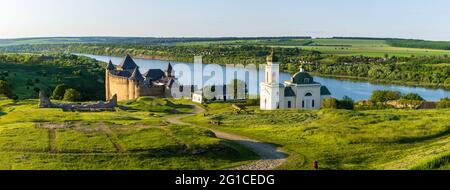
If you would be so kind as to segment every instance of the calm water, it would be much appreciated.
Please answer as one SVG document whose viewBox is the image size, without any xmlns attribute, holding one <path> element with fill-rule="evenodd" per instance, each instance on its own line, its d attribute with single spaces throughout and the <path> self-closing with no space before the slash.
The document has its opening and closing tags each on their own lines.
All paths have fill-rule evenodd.
<svg viewBox="0 0 450 190">
<path fill-rule="evenodd" d="M 334 97 L 341 98 L 346 95 L 355 100 L 368 100 L 373 90 L 396 90 L 405 93 L 417 93 L 427 100 L 434 101 L 438 100 L 444 97 L 450 97 L 450 91 L 439 89 L 433 89 L 418 87 L 414 87 L 395 85 L 373 84 L 369 82 L 342 80 L 315 76 L 314 80 L 328 87 Z M 134 59 L 139 66 L 142 73 L 146 72 L 149 69 L 159 69 L 166 70 L 169 62 L 165 61 L 144 59 Z M 97 60 L 107 62 L 110 60 L 116 65 L 120 64 L 123 59 L 122 57 L 118 57 L 102 56 L 86 54 L 76 54 L 93 58 Z M 193 72 L 194 64 L 192 63 L 171 62 L 174 66 L 175 72 L 178 64 L 182 64 L 187 65 Z M 280 81 L 290 80 L 291 75 L 287 73 L 280 73 Z M 259 90 L 249 88 L 250 94 L 257 94 Z M 246 70 L 248 73 L 257 74 L 255 70 Z M 180 80 L 180 83 L 185 84 L 190 84 L 190 81 L 186 81 Z M 202 73 L 193 73 L 193 75 L 198 75 Z M 209 78 L 204 77 L 205 82 Z M 261 70 L 259 74 L 264 73 Z"/>
</svg>

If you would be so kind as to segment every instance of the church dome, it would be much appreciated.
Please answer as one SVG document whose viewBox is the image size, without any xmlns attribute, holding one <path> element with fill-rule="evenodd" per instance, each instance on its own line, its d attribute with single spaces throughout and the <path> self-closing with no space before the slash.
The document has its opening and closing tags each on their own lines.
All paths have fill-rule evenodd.
<svg viewBox="0 0 450 190">
<path fill-rule="evenodd" d="M 312 76 L 306 72 L 299 72 L 297 73 L 292 77 L 292 81 L 291 82 L 295 84 L 314 84 L 314 80 Z"/>
<path fill-rule="evenodd" d="M 279 62 L 279 58 L 276 54 L 275 55 L 273 51 L 268 57 L 267 55 L 267 62 Z"/>
</svg>

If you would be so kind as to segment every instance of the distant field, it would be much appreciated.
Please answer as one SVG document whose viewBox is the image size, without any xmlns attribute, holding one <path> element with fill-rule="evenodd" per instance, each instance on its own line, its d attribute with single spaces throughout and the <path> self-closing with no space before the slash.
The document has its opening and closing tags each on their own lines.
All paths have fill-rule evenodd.
<svg viewBox="0 0 450 190">
<path fill-rule="evenodd" d="M 359 55 L 377 57 L 383 57 L 386 53 L 390 56 L 395 56 L 408 57 L 412 55 L 419 56 L 435 56 L 450 55 L 450 50 L 442 50 L 418 48 L 394 47 L 388 44 L 387 40 L 365 39 L 334 39 L 329 38 L 325 39 L 299 39 L 277 40 L 244 40 L 230 41 L 198 42 L 178 43 L 178 45 L 201 45 L 205 46 L 210 45 L 222 45 L 226 46 L 241 45 L 256 45 L 278 47 L 299 47 L 308 50 L 313 50 L 321 52 L 325 54 L 341 55 L 344 56 Z"/>
<path fill-rule="evenodd" d="M 97 170 L 101 169 L 124 170 L 141 170 L 156 169 L 160 170 L 175 169 L 224 169 L 247 163 L 258 158 L 253 153 L 242 147 L 232 143 L 223 141 L 210 135 L 207 130 L 194 127 L 184 127 L 167 124 L 166 117 L 170 117 L 170 110 L 181 108 L 178 111 L 193 111 L 186 106 L 182 106 L 184 101 L 180 100 L 153 99 L 142 99 L 136 102 L 125 102 L 121 105 L 133 107 L 133 111 L 123 111 L 99 113 L 74 113 L 64 112 L 59 109 L 37 109 L 37 100 L 25 100 L 17 102 L 0 97 L 0 169 L 5 170 L 42 170 Z M 149 111 L 142 105 L 159 104 L 158 110 Z"/>
<path fill-rule="evenodd" d="M 210 104 L 206 118 L 203 114 L 184 119 L 188 122 L 196 123 L 199 125 L 208 126 L 212 118 L 221 118 L 222 125 L 216 129 L 238 134 L 265 142 L 273 143 L 289 154 L 288 162 L 279 169 L 311 169 L 311 162 L 318 159 L 321 169 L 345 170 L 356 169 L 440 169 L 448 166 L 450 159 L 439 159 L 439 163 L 444 164 L 429 167 L 426 165 L 437 157 L 447 154 L 450 147 L 450 110 L 399 110 L 395 109 L 362 111 L 332 110 L 301 111 L 295 110 L 261 111 L 256 107 L 250 107 L 248 113 L 236 114 L 230 105 L 218 104 Z M 416 167 L 425 164 L 427 167 Z"/>
</svg>

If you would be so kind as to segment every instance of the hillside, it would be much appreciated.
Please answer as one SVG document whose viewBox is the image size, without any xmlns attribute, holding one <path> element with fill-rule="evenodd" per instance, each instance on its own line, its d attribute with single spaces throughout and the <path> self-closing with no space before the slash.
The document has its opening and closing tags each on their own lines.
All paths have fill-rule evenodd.
<svg viewBox="0 0 450 190">
<path fill-rule="evenodd" d="M 156 170 L 179 169 L 224 169 L 247 163 L 257 158 L 254 154 L 238 145 L 218 139 L 210 131 L 196 127 L 186 127 L 170 124 L 165 120 L 177 113 L 188 113 L 192 111 L 192 107 L 179 100 L 161 99 L 144 99 L 128 102 L 123 102 L 122 106 L 130 107 L 130 111 L 125 111 L 94 113 L 80 113 L 64 112 L 59 109 L 37 109 L 37 101 L 31 100 L 13 101 L 0 97 L 0 170 L 90 170 Z"/>
</svg>

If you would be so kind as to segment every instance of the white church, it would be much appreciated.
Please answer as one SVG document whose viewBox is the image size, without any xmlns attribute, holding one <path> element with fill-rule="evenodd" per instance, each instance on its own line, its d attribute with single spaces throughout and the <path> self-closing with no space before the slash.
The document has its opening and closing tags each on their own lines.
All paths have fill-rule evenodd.
<svg viewBox="0 0 450 190">
<path fill-rule="evenodd" d="M 260 91 L 260 109 L 263 110 L 290 109 L 320 109 L 322 104 L 322 100 L 331 97 L 331 94 L 327 87 L 315 82 L 312 76 L 305 72 L 303 68 L 292 77 L 291 81 L 285 81 L 284 84 L 279 83 L 279 60 L 273 53 L 267 57 L 267 64 L 265 68 L 265 82 L 261 83 Z"/>
</svg>

